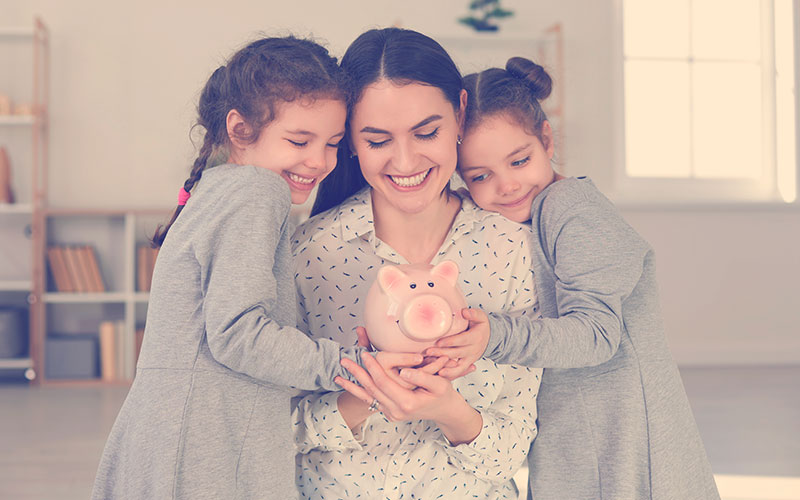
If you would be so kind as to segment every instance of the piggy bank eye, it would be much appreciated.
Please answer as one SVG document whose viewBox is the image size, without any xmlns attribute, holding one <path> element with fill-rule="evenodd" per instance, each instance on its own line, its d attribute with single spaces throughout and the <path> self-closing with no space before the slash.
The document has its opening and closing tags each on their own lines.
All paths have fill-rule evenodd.
<svg viewBox="0 0 800 500">
<path fill-rule="evenodd" d="M 432 282 L 428 282 L 427 285 L 432 288 L 434 287 L 434 283 Z"/>
<path fill-rule="evenodd" d="M 415 289 L 417 285 L 414 283 L 412 283 L 409 285 L 411 289 Z"/>
</svg>

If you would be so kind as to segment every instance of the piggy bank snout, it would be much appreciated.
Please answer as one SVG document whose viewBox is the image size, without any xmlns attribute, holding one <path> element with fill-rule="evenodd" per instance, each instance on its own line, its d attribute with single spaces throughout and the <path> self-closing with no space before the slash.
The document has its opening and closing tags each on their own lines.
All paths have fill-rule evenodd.
<svg viewBox="0 0 800 500">
<path fill-rule="evenodd" d="M 421 341 L 437 339 L 449 332 L 453 323 L 453 312 L 448 302 L 440 296 L 432 295 L 421 295 L 412 299 L 405 307 L 398 322 L 401 330 L 404 334 L 414 340 Z"/>
</svg>

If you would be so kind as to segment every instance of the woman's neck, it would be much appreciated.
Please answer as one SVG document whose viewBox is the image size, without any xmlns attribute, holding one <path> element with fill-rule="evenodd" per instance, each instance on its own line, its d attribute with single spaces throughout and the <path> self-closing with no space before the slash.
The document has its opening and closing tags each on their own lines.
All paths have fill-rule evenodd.
<svg viewBox="0 0 800 500">
<path fill-rule="evenodd" d="M 382 241 L 388 244 L 411 264 L 428 264 L 435 257 L 444 241 L 461 206 L 461 200 L 446 189 L 443 194 L 422 211 L 411 214 L 399 211 L 394 207 L 386 203 L 377 202 L 373 196 L 373 214 L 376 236 Z"/>
</svg>

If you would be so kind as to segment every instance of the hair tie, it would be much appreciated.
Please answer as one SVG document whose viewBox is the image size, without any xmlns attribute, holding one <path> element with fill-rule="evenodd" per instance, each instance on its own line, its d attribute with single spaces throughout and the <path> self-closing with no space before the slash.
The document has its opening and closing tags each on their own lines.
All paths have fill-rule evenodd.
<svg viewBox="0 0 800 500">
<path fill-rule="evenodd" d="M 191 196 L 191 194 L 182 187 L 179 191 L 178 196 L 178 205 L 181 206 L 185 205 L 187 201 Z"/>
</svg>

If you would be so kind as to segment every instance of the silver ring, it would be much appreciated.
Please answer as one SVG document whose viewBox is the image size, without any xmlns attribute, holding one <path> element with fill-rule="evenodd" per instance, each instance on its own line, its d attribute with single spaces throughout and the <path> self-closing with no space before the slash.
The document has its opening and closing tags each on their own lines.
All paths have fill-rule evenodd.
<svg viewBox="0 0 800 500">
<path fill-rule="evenodd" d="M 380 405 L 377 399 L 375 397 L 370 404 L 367 411 L 374 412 L 378 411 Z"/>
</svg>

